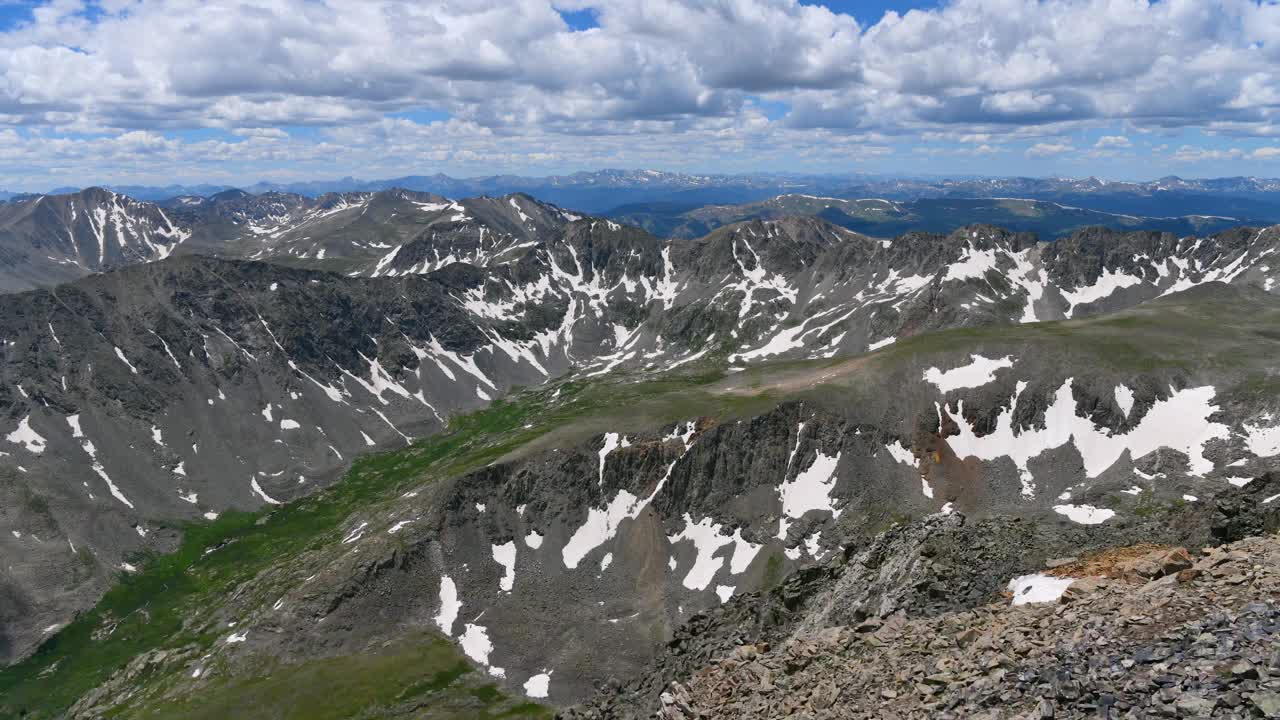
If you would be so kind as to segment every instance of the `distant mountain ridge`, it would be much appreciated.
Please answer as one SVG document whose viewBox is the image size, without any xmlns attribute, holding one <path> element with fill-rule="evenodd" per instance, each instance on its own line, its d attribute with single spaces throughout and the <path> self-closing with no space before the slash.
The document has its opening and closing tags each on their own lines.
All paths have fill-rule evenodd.
<svg viewBox="0 0 1280 720">
<path fill-rule="evenodd" d="M 668 172 L 649 170 L 606 169 L 597 171 L 583 171 L 565 175 L 541 176 L 501 175 L 459 178 L 439 173 L 428 175 L 411 175 L 385 179 L 363 180 L 351 177 L 320 181 L 274 182 L 263 181 L 238 188 L 227 185 L 109 186 L 115 191 L 141 200 L 160 201 L 181 196 L 210 196 L 236 189 L 255 194 L 276 192 L 300 195 L 314 198 L 333 193 L 374 192 L 396 189 L 433 193 L 450 197 L 464 197 L 480 195 L 505 195 L 518 192 L 531 193 L 546 201 L 573 205 L 583 210 L 598 212 L 622 203 L 693 192 L 712 200 L 735 201 L 739 198 L 765 197 L 790 189 L 822 189 L 830 192 L 862 176 L 854 175 L 832 176 L 810 175 L 793 176 L 762 174 L 727 175 Z M 64 187 L 52 190 L 50 194 L 64 194 L 78 190 Z"/>
<path fill-rule="evenodd" d="M 971 223 L 987 223 L 1018 231 L 1033 232 L 1045 238 L 1062 237 L 1085 227 L 1100 226 L 1121 230 L 1136 229 L 1170 232 L 1185 235 L 1212 233 L 1242 225 L 1267 225 L 1271 220 L 1210 215 L 1143 216 L 1090 209 L 1054 201 L 1019 197 L 977 198 L 927 197 L 905 200 L 874 197 L 851 199 L 791 193 L 753 202 L 738 204 L 685 205 L 677 203 L 649 203 L 618 207 L 607 214 L 616 221 L 638 226 L 663 237 L 695 238 L 723 225 L 754 219 L 773 219 L 789 216 L 815 216 L 851 230 L 886 238 L 912 231 L 947 233 Z"/>
<path fill-rule="evenodd" d="M 257 194 L 233 188 L 209 195 L 180 195 L 154 204 L 104 189 L 91 188 L 71 194 L 26 196 L 0 205 L 0 291 L 11 292 L 49 286 L 112 268 L 160 259 L 173 253 L 268 261 L 359 276 L 431 272 L 456 261 L 482 265 L 519 256 L 511 255 L 588 213 L 520 192 L 461 198 L 401 188 L 309 195 L 273 190 Z M 1156 217 L 1098 211 L 1057 201 L 1022 198 L 964 198 L 932 197 L 906 201 L 874 196 L 856 199 L 792 192 L 740 204 L 662 202 L 629 204 L 595 217 L 644 229 L 655 236 L 689 240 L 705 236 L 722 227 L 749 221 L 777 221 L 792 217 L 818 218 L 845 229 L 882 239 L 920 232 L 946 234 L 970 225 L 992 225 L 1053 240 L 1095 226 L 1121 231 L 1152 231 L 1200 237 L 1239 227 L 1263 227 L 1274 223 L 1263 216 L 1184 215 Z M 595 178 L 601 182 L 632 182 L 635 174 Z M 714 176 L 684 176 L 683 182 L 714 181 Z"/>
<path fill-rule="evenodd" d="M 750 202 L 785 193 L 805 193 L 849 199 L 875 197 L 897 200 L 929 198 L 1021 198 L 1056 201 L 1099 211 L 1156 216 L 1195 214 L 1253 217 L 1280 222 L 1280 178 L 1236 177 L 1193 179 L 1169 176 L 1149 181 L 1112 181 L 1095 178 L 1051 178 L 1005 177 L 929 179 L 856 173 L 827 175 L 809 174 L 707 174 L 639 170 L 609 169 L 548 176 L 501 175 L 459 178 L 440 173 L 371 180 L 348 177 L 333 180 L 286 182 L 260 182 L 239 189 L 255 194 L 281 192 L 316 197 L 329 193 L 374 192 L 396 188 L 455 197 L 525 192 L 539 199 L 584 211 L 602 213 L 631 203 L 674 202 L 697 204 Z M 190 186 L 111 186 L 111 190 L 142 200 L 159 201 L 183 195 L 208 197 L 234 188 L 227 185 L 201 184 Z M 50 194 L 71 192 L 76 189 L 61 188 Z"/>
</svg>

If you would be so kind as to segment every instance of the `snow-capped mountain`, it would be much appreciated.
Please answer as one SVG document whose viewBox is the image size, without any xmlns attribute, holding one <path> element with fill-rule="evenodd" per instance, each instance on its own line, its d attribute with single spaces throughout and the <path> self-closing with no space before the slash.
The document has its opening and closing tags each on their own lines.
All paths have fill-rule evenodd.
<svg viewBox="0 0 1280 720">
<path fill-rule="evenodd" d="M 147 534 L 161 523 L 288 501 L 331 482 L 352 456 L 369 448 L 394 447 L 438 430 L 449 415 L 482 406 L 515 386 L 539 385 L 572 370 L 584 380 L 616 370 L 672 370 L 715 357 L 741 368 L 762 360 L 835 357 L 880 349 L 936 329 L 985 327 L 1089 316 L 1215 282 L 1275 291 L 1280 228 L 1241 229 L 1207 238 L 1182 238 L 1156 233 L 1080 232 L 1056 244 L 982 225 L 944 236 L 915 233 L 888 240 L 868 238 L 811 217 L 750 222 L 725 227 L 695 241 L 667 241 L 605 219 L 577 216 L 522 196 L 455 202 L 405 195 L 425 224 L 415 237 L 379 250 L 360 277 L 250 262 L 185 256 L 91 277 L 56 289 L 11 295 L 0 318 L 6 413 L 4 459 L 54 511 L 36 534 L 43 542 L 14 565 L 13 576 L 26 589 L 70 582 L 74 567 L 48 539 L 61 536 L 112 568 L 166 536 Z M 375 196 L 336 196 L 291 218 L 280 238 L 296 237 L 332 217 L 353 223 L 377 211 Z M 106 576 L 94 575 L 75 593 L 37 599 L 50 621 L 95 596 Z M 26 535 L 35 532 L 28 517 L 9 518 L 4 529 Z M 256 235 L 272 248 L 274 230 Z"/>
<path fill-rule="evenodd" d="M 10 251 L 0 264 L 8 267 L 0 288 L 11 291 L 49 285 L 102 270 L 158 259 L 174 251 L 276 262 L 370 276 L 436 269 L 453 260 L 477 263 L 506 262 L 583 214 L 518 193 L 453 200 L 440 195 L 397 189 L 326 194 L 316 198 L 274 190 L 258 194 L 232 189 L 209 196 L 181 195 L 155 205 L 95 188 L 71 195 L 36 196 L 0 205 L 0 236 Z M 1055 201 L 1020 198 L 954 199 L 945 197 L 908 200 L 879 197 L 848 200 L 830 196 L 789 193 L 746 204 L 701 206 L 629 205 L 613 215 L 618 224 L 638 224 L 662 235 L 696 239 L 719 227 L 749 220 L 779 220 L 799 214 L 820 217 L 848 229 L 880 237 L 899 235 L 907 228 L 949 230 L 979 220 L 1040 232 L 1045 238 L 1096 225 L 1122 229 L 1158 230 L 1198 236 L 1246 223 L 1238 217 L 1192 215 L 1144 217 L 1087 209 Z M 591 173 L 605 191 L 650 175 L 654 182 L 695 183 L 714 180 L 714 176 L 672 176 L 641 171 Z M 975 192 L 1034 192 L 1023 181 L 991 181 Z M 576 174 L 573 183 L 591 184 Z"/>
<path fill-rule="evenodd" d="M 565 703 L 582 699 L 609 676 L 630 673 L 654 657 L 655 643 L 700 614 L 831 556 L 835 548 L 889 521 L 888 510 L 1024 513 L 1087 526 L 1141 517 L 1128 497 L 1211 497 L 1273 466 L 1276 405 L 1247 389 L 1268 381 L 1268 325 L 1276 314 L 1279 228 L 1240 228 L 1204 237 L 1092 229 L 1052 242 L 990 226 L 873 239 L 810 216 L 749 220 L 688 240 L 665 240 L 602 217 L 582 216 L 522 195 L 459 201 L 408 193 L 331 195 L 319 201 L 234 194 L 218 201 L 175 200 L 195 228 L 222 226 L 237 244 L 274 262 L 179 255 L 8 297 L 0 307 L 0 453 L 14 482 L 1 487 L 0 539 L 8 564 L 0 589 L 16 611 L 1 615 L 7 657 L 23 656 L 150 553 L 174 548 L 176 523 L 225 520 L 229 511 L 287 507 L 290 518 L 388 472 L 401 479 L 333 515 L 308 552 L 266 570 L 254 587 L 192 610 L 182 627 L 215 644 L 169 655 L 187 695 L 203 675 L 276 659 L 283 647 L 335 646 L 347 630 L 387 643 L 410 621 L 449 637 L 496 681 Z M 484 459 L 466 470 L 420 473 L 435 451 L 413 441 L 432 437 Z M 460 415 L 491 405 L 493 429 L 472 437 Z M 341 238 L 366 224 L 387 227 L 382 241 L 364 247 Z M 358 454 L 387 448 L 396 460 L 358 461 L 350 484 L 333 484 Z M 333 272 L 282 264 L 294 263 L 343 263 Z M 88 704 L 140 697 L 106 691 Z"/>
<path fill-rule="evenodd" d="M 4 250 L 0 264 L 0 289 L 10 290 L 60 282 L 110 268 L 166 258 L 190 237 L 190 231 L 157 205 L 140 202 L 101 188 L 90 188 L 70 195 L 38 196 L 0 204 L 0 247 Z"/>
<path fill-rule="evenodd" d="M 9 251 L 0 261 L 0 290 L 12 292 L 54 284 L 104 270 L 162 258 L 175 251 L 231 258 L 244 258 L 343 271 L 354 275 L 395 274 L 415 263 L 420 271 L 426 266 L 416 252 L 442 252 L 431 267 L 442 267 L 454 242 L 458 253 L 468 252 L 463 248 L 527 247 L 539 235 L 555 230 L 579 216 L 518 194 L 500 198 L 478 197 L 455 202 L 437 195 L 400 190 L 328 194 L 315 198 L 282 192 L 250 193 L 231 189 L 209 197 L 182 195 L 157 204 L 136 201 L 104 190 L 92 189 L 69 195 L 38 196 L 0 206 L 0 242 Z M 388 253 L 404 249 L 398 260 Z"/>
</svg>

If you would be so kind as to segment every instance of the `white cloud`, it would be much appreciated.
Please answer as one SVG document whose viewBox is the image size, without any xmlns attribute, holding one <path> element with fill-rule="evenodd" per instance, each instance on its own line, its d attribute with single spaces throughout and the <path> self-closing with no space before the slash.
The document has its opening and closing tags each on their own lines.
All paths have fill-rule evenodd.
<svg viewBox="0 0 1280 720">
<path fill-rule="evenodd" d="M 1133 147 L 1131 142 L 1126 136 L 1101 136 L 1093 146 L 1097 149 L 1119 149 Z"/>
<path fill-rule="evenodd" d="M 1200 162 L 1239 159 L 1246 154 L 1238 148 L 1220 149 L 1212 149 L 1188 145 L 1183 145 L 1173 153 L 1172 159 L 1179 162 Z"/>
<path fill-rule="evenodd" d="M 1037 143 L 1033 145 L 1026 150 L 1026 155 L 1030 157 L 1045 157 L 1063 154 L 1071 151 L 1075 148 L 1069 143 L 1059 143 L 1047 142 L 1045 143 Z"/>
<path fill-rule="evenodd" d="M 288 137 L 288 133 L 279 128 L 261 127 L 255 128 L 238 128 L 232 131 L 235 135 L 243 137 L 248 137 L 278 139 L 284 139 Z"/>
<path fill-rule="evenodd" d="M 1025 155 L 1040 158 L 1072 149 L 1057 137 L 1122 124 L 1131 132 L 1193 130 L 1236 137 L 1280 137 L 1280 5 L 1256 0 L 953 0 L 936 10 L 891 13 L 867 27 L 850 16 L 791 0 L 554 0 L 359 0 L 111 0 L 87 15 L 78 0 L 60 0 L 33 9 L 33 22 L 0 33 L 0 127 L 25 128 L 17 155 L 0 161 L 0 178 L 37 174 L 74 159 L 106 168 L 125 152 L 219 164 L 232 155 L 347 172 L 341 161 L 379 167 L 369 142 L 388 139 L 411 159 L 472 163 L 547 160 L 588 163 L 656 160 L 664 166 L 720 151 L 813 160 L 829 145 L 832 159 L 882 156 L 897 137 L 966 146 L 979 155 L 1011 142 L 1034 142 Z M 241 142 L 171 140 L 173 130 L 214 127 L 234 134 Z M 556 10 L 593 8 L 600 27 L 572 32 Z M 401 123 L 393 115 L 427 110 L 450 116 L 448 123 Z M 1099 138 L 1092 149 L 1098 152 L 1132 147 L 1122 135 Z M 791 110 L 781 121 L 764 117 L 760 99 Z M 285 132 L 296 125 L 329 128 L 309 139 Z M 1236 157 L 1270 160 L 1264 149 Z M 1197 152 L 1178 150 L 1172 158 L 1194 160 Z"/>
<path fill-rule="evenodd" d="M 594 7 L 601 27 L 571 33 L 548 0 L 423 2 L 262 0 L 247 3 L 146 0 L 117 6 L 96 23 L 86 22 L 76 1 L 39 7 L 34 23 L 0 35 L 0 111 L 23 121 L 53 125 L 76 122 L 136 130 L 189 125 L 224 127 L 310 123 L 338 124 L 370 120 L 392 110 L 428 105 L 491 127 L 521 124 L 732 115 L 742 111 L 747 93 L 771 93 L 802 105 L 798 121 L 844 127 L 856 124 L 1043 122 L 1104 116 L 1179 124 L 1232 119 L 1270 125 L 1280 92 L 1280 40 L 1280 10 L 1248 0 L 1133 2 L 1102 0 L 956 0 L 937 10 L 892 14 L 864 30 L 849 16 L 787 0 L 575 0 L 560 7 Z"/>
</svg>

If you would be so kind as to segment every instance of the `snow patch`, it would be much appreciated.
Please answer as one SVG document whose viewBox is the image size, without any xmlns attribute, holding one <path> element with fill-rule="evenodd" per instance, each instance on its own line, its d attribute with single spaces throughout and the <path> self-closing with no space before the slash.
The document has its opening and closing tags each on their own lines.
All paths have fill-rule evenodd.
<svg viewBox="0 0 1280 720">
<path fill-rule="evenodd" d="M 721 535 L 719 531 L 721 526 L 708 516 L 695 523 L 687 512 L 684 516 L 685 528 L 678 534 L 667 538 L 673 544 L 682 541 L 693 542 L 697 555 L 693 565 L 682 581 L 685 588 L 696 590 L 705 590 L 723 565 L 725 558 L 713 556 L 719 548 L 734 541 L 730 536 Z"/>
<path fill-rule="evenodd" d="M 1100 524 L 1114 517 L 1116 513 L 1112 509 L 1099 508 L 1088 505 L 1077 505 L 1063 504 L 1053 506 L 1054 511 L 1079 524 L 1091 525 Z"/>
<path fill-rule="evenodd" d="M 1033 603 L 1042 603 L 1057 602 L 1069 586 L 1075 581 L 1071 578 L 1058 578 L 1038 573 L 1012 578 L 1008 585 L 1008 590 L 1013 594 L 1012 605 L 1018 606 Z"/>
<path fill-rule="evenodd" d="M 836 482 L 835 472 L 842 453 L 830 456 L 819 451 L 811 465 L 789 482 L 784 482 L 779 488 L 784 516 L 780 521 L 779 539 L 784 539 L 791 520 L 799 519 L 807 512 L 814 510 L 831 512 L 834 517 L 839 517 L 839 511 L 834 508 L 830 495 Z"/>
<path fill-rule="evenodd" d="M 459 638 L 459 642 L 467 656 L 479 664 L 488 666 L 488 657 L 493 650 L 493 646 L 488 636 L 487 629 L 483 626 L 467 622 L 464 626 L 464 632 Z"/>
<path fill-rule="evenodd" d="M 970 363 L 944 372 L 934 366 L 925 371 L 922 379 L 937 386 L 941 392 L 946 393 L 957 389 L 983 386 L 995 380 L 995 370 L 1012 367 L 1014 362 L 1011 356 L 995 359 L 973 354 Z"/>
<path fill-rule="evenodd" d="M 1066 317 L 1071 318 L 1077 306 L 1094 302 L 1108 297 L 1118 290 L 1143 283 L 1141 278 L 1121 273 L 1105 267 L 1096 282 L 1092 285 L 1070 290 L 1061 290 L 1062 294 L 1070 306 L 1066 312 Z"/>
<path fill-rule="evenodd" d="M 19 423 L 16 429 L 7 435 L 6 439 L 11 443 L 22 445 L 30 452 L 37 455 L 42 454 L 46 447 L 46 440 L 30 427 L 30 415 L 26 415 Z"/>
<path fill-rule="evenodd" d="M 1123 384 L 1115 386 L 1114 394 L 1117 405 L 1123 413 L 1126 418 L 1129 416 L 1134 404 L 1134 395 L 1132 390 Z"/>
<path fill-rule="evenodd" d="M 359 540 L 362 536 L 369 523 L 363 521 L 360 525 L 353 529 L 346 535 L 342 541 L 342 544 L 350 544 Z"/>
<path fill-rule="evenodd" d="M 616 433 L 611 432 L 604 435 L 604 443 L 601 449 L 598 453 L 599 459 L 599 467 L 598 484 L 602 484 L 606 458 L 610 453 L 619 448 L 629 447 L 630 443 L 627 438 Z"/>
<path fill-rule="evenodd" d="M 452 636 L 452 630 L 461 607 L 461 603 L 458 596 L 457 588 L 453 580 L 448 575 L 441 575 L 439 594 L 441 608 L 433 620 L 445 635 Z"/>
<path fill-rule="evenodd" d="M 121 348 L 117 346 L 113 346 L 117 356 L 130 370 L 132 374 L 138 374 L 138 370 L 127 358 Z"/>
<path fill-rule="evenodd" d="M 1210 439 L 1227 437 L 1230 432 L 1228 426 L 1208 421 L 1218 408 L 1213 402 L 1215 391 L 1212 386 L 1172 390 L 1169 398 L 1155 403 L 1136 427 L 1124 434 L 1114 434 L 1108 429 L 1095 427 L 1090 418 L 1077 416 L 1072 390 L 1072 379 L 1068 378 L 1056 392 L 1052 404 L 1045 412 L 1045 428 L 1015 428 L 1012 423 L 1012 412 L 1027 383 L 1019 382 L 1013 399 L 997 418 L 995 431 L 981 437 L 976 436 L 971 426 L 963 420 L 963 402 L 959 404 L 955 417 L 960 433 L 946 440 L 957 456 L 962 458 L 971 456 L 986 460 L 1009 457 L 1020 471 L 1024 497 L 1034 496 L 1034 480 L 1028 468 L 1028 461 L 1046 451 L 1073 442 L 1083 459 L 1086 476 L 1093 479 L 1113 465 L 1127 449 L 1134 459 L 1164 446 L 1188 454 L 1191 474 L 1203 475 L 1213 469 L 1213 463 L 1202 455 L 1204 446 Z"/>
<path fill-rule="evenodd" d="M 576 568 L 583 558 L 593 550 L 612 538 L 623 519 L 635 519 L 663 488 L 675 464 L 672 462 L 649 496 L 644 498 L 638 497 L 626 490 L 620 490 L 604 509 L 589 508 L 587 520 L 573 534 L 562 550 L 562 556 L 565 566 L 570 569 Z"/>
<path fill-rule="evenodd" d="M 534 675 L 527 680 L 523 686 L 526 696 L 533 698 L 544 698 L 548 697 L 549 691 L 549 684 L 553 671 L 544 669 L 538 674 Z"/>
<path fill-rule="evenodd" d="M 256 478 L 251 478 L 251 488 L 254 494 L 261 498 L 266 503 L 274 505 L 280 505 L 281 503 L 266 494 L 259 484 Z"/>
<path fill-rule="evenodd" d="M 1251 453 L 1260 457 L 1269 457 L 1280 454 L 1280 425 L 1273 427 L 1256 426 L 1245 422 L 1243 426 L 1245 433 L 1245 443 Z"/>
<path fill-rule="evenodd" d="M 510 592 L 513 588 L 515 576 L 516 544 L 513 540 L 501 545 L 491 545 L 493 559 L 504 567 L 504 574 L 499 583 L 500 589 L 505 592 Z"/>
</svg>

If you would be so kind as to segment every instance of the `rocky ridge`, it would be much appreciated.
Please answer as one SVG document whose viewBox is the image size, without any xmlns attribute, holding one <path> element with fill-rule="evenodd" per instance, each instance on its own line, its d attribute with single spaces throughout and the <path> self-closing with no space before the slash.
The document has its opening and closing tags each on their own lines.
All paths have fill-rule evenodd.
<svg viewBox="0 0 1280 720">
<path fill-rule="evenodd" d="M 932 619 L 910 621 L 900 616 L 855 627 L 833 627 L 788 641 L 779 647 L 744 645 L 685 683 L 674 683 L 661 698 L 663 718 L 1008 718 L 1144 718 L 1171 717 L 1280 718 L 1280 608 L 1275 601 L 1280 585 L 1275 569 L 1280 558 L 1280 540 L 1273 536 L 1246 540 L 1206 551 L 1203 557 L 1161 569 L 1159 577 L 1143 581 L 1084 578 L 1073 581 L 1058 604 L 1038 603 L 1009 608 L 1002 604 Z"/>
<path fill-rule="evenodd" d="M 1013 539 L 990 520 L 969 523 L 957 515 L 936 516 L 891 531 L 863 549 L 789 577 L 779 588 L 760 595 L 744 595 L 718 610 L 693 618 L 669 644 L 654 671 L 608 688 L 589 704 L 563 712 L 565 718 L 646 717 L 655 712 L 662 718 L 915 718 L 934 717 L 1033 718 L 1276 717 L 1280 675 L 1279 536 L 1236 534 L 1273 531 L 1280 526 L 1276 478 L 1263 478 L 1253 487 L 1219 498 L 1207 547 L 1193 556 L 1183 549 L 1148 542 L 1125 546 L 1136 538 L 1177 539 L 1156 523 L 1079 545 L 1083 560 L 1044 554 L 1071 548 L 1046 527 L 1022 528 L 1023 564 L 1041 562 L 1046 569 L 1025 574 L 992 563 L 1001 550 L 949 552 L 951 542 L 972 532 L 996 549 Z M 939 582 L 939 565 L 959 561 L 969 581 Z M 859 609 L 855 613 L 832 617 L 831 599 Z M 975 580 L 986 589 L 973 597 L 957 592 Z"/>
</svg>

